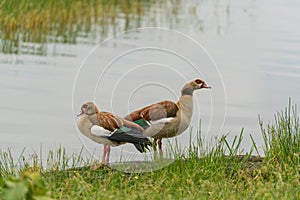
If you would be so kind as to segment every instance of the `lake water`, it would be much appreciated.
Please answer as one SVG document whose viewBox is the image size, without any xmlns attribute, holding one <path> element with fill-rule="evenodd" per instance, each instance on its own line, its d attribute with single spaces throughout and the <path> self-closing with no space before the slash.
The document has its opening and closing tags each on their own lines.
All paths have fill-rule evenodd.
<svg viewBox="0 0 300 200">
<path fill-rule="evenodd" d="M 188 1 L 180 4 L 176 14 L 169 14 L 163 8 L 132 26 L 130 32 L 124 32 L 122 17 L 119 21 L 120 26 L 116 31 L 109 29 L 107 35 L 96 34 L 91 37 L 78 37 L 76 44 L 49 43 L 43 46 L 44 52 L 39 56 L 39 44 L 21 44 L 23 50 L 18 55 L 0 53 L 0 97 L 1 101 L 0 142 L 1 150 L 11 149 L 12 153 L 17 157 L 25 146 L 25 155 L 40 151 L 41 146 L 45 154 L 50 149 L 55 149 L 60 146 L 65 147 L 69 154 L 78 153 L 83 145 L 85 146 L 85 156 L 94 151 L 97 156 L 101 155 L 102 145 L 97 145 L 80 134 L 76 127 L 76 115 L 82 103 L 88 100 L 94 100 L 102 110 L 109 111 L 122 116 L 133 110 L 154 102 L 166 99 L 176 101 L 184 83 L 197 77 L 203 78 L 213 89 L 196 91 L 194 96 L 195 104 L 191 126 L 195 132 L 201 119 L 202 135 L 208 143 L 212 138 L 229 133 L 228 139 L 232 139 L 244 127 L 244 140 L 242 146 L 246 151 L 251 145 L 249 134 L 252 134 L 262 153 L 263 142 L 258 123 L 258 113 L 265 122 L 273 121 L 274 113 L 286 107 L 290 96 L 295 104 L 300 104 L 300 13 L 300 2 L 291 0 L 283 1 L 276 0 L 248 1 L 231 0 L 225 1 Z M 136 152 L 129 144 L 112 149 L 112 159 L 117 160 L 127 151 Z M 189 130 L 177 138 L 184 147 L 189 143 Z M 102 41 L 101 45 L 94 45 Z M 114 32 L 119 34 L 114 36 Z"/>
</svg>

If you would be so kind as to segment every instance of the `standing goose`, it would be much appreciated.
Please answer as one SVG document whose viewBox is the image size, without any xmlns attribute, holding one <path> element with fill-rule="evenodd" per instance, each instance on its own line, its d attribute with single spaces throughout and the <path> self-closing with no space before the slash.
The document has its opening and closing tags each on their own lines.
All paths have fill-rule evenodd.
<svg viewBox="0 0 300 200">
<path fill-rule="evenodd" d="M 156 160 L 156 147 L 158 142 L 159 149 L 161 158 L 163 157 L 162 146 L 162 138 L 168 138 L 176 136 L 180 134 L 186 130 L 190 123 L 193 111 L 193 91 L 204 88 L 210 88 L 202 79 L 196 79 L 192 81 L 185 84 L 181 91 L 181 96 L 177 102 L 175 103 L 171 101 L 167 100 L 156 103 L 130 113 L 124 119 L 135 122 L 144 128 L 144 135 L 154 138 L 153 143 L 154 155 Z"/>
<path fill-rule="evenodd" d="M 110 146 L 117 146 L 126 143 L 132 143 L 141 153 L 145 152 L 148 147 L 152 145 L 148 138 L 145 136 L 143 136 L 143 129 L 138 125 L 129 121 L 123 119 L 119 117 L 108 112 L 100 112 L 96 104 L 92 102 L 87 102 L 81 106 L 81 111 L 78 115 L 78 120 L 77 125 L 80 131 L 86 136 L 95 142 L 100 143 L 104 145 L 104 151 L 102 159 L 102 163 L 107 164 L 109 163 L 110 150 Z"/>
</svg>

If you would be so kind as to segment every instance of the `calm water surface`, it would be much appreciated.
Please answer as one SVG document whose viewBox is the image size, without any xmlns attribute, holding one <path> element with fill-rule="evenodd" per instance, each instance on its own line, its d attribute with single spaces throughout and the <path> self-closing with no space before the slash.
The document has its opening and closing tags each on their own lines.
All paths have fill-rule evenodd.
<svg viewBox="0 0 300 200">
<path fill-rule="evenodd" d="M 300 38 L 299 15 L 300 2 L 292 1 L 233 1 L 187 1 L 175 17 L 169 16 L 155 24 L 143 22 L 135 27 L 154 25 L 182 32 L 200 43 L 210 55 L 217 66 L 214 65 L 202 49 L 189 40 L 183 35 L 162 29 L 158 30 L 149 29 L 132 31 L 120 35 L 104 43 L 90 53 L 96 43 L 104 40 L 107 37 L 79 38 L 77 44 L 47 44 L 47 56 L 24 53 L 18 55 L 0 54 L 0 97 L 1 101 L 0 144 L 2 150 L 11 149 L 14 155 L 18 155 L 25 146 L 27 154 L 40 151 L 41 145 L 44 151 L 62 146 L 70 153 L 78 153 L 84 143 L 88 152 L 102 150 L 102 146 L 93 143 L 79 134 L 76 128 L 74 116 L 84 101 L 93 99 L 100 105 L 100 109 L 113 112 L 121 116 L 144 105 L 165 99 L 176 100 L 183 84 L 187 81 L 199 76 L 205 79 L 214 88 L 209 91 L 197 91 L 194 96 L 195 104 L 192 127 L 195 131 L 201 118 L 202 133 L 206 141 L 229 132 L 229 138 L 233 138 L 244 126 L 245 130 L 243 146 L 246 150 L 251 146 L 250 133 L 260 147 L 263 143 L 259 129 L 257 115 L 261 115 L 265 122 L 273 121 L 273 114 L 287 106 L 288 98 L 292 98 L 293 103 L 300 104 Z M 130 145 L 126 145 L 122 148 L 114 148 L 113 159 L 119 159 L 121 153 L 128 150 L 134 152 Z M 130 52 L 109 65 L 111 61 L 125 52 L 142 47 L 154 47 L 171 50 L 164 51 L 153 48 Z M 187 130 L 186 133 L 178 137 L 183 146 L 189 143 L 189 135 Z M 186 61 L 183 57 L 195 64 L 196 68 Z M 165 16 L 162 9 L 157 15 Z M 84 64 L 80 65 L 88 55 L 90 55 Z M 184 57 L 172 54 L 176 52 Z"/>
</svg>

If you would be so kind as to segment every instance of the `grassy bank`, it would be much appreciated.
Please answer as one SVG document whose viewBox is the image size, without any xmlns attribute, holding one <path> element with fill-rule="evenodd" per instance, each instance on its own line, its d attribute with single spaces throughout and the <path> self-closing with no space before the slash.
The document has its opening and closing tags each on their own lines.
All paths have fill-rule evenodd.
<svg viewBox="0 0 300 200">
<path fill-rule="evenodd" d="M 14 164 L 8 152 L 1 154 L 1 169 L 0 182 L 2 199 L 16 199 L 16 195 L 26 195 L 29 200 L 32 196 L 36 199 L 43 197 L 43 199 L 130 199 L 299 199 L 300 195 L 300 136 L 299 121 L 296 108 L 289 105 L 285 110 L 276 114 L 274 123 L 265 125 L 260 119 L 261 128 L 265 144 L 264 153 L 266 157 L 249 156 L 257 150 L 254 140 L 252 149 L 247 155 L 239 156 L 238 152 L 243 136 L 243 131 L 230 144 L 224 136 L 208 146 L 203 146 L 204 141 L 200 139 L 189 147 L 188 156 L 184 157 L 177 155 L 175 162 L 162 169 L 146 173 L 126 173 L 106 167 L 91 171 L 92 160 L 86 161 L 79 156 L 67 157 L 63 149 L 50 153 L 49 159 L 50 169 L 46 171 L 41 168 L 38 157 L 34 158 L 31 164 L 25 162 L 20 169 L 14 170 L 12 166 Z"/>
</svg>

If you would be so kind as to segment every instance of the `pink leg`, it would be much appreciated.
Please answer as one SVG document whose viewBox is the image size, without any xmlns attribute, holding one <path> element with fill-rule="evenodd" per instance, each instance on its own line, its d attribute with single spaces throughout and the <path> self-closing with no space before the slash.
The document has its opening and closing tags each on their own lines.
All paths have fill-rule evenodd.
<svg viewBox="0 0 300 200">
<path fill-rule="evenodd" d="M 157 161 L 158 160 L 157 157 L 157 139 L 154 139 L 152 144 L 154 152 L 154 160 Z"/>
<path fill-rule="evenodd" d="M 106 163 L 104 164 L 108 165 L 109 164 L 109 160 L 111 148 L 110 146 L 107 146 L 107 152 L 106 159 Z"/>
<path fill-rule="evenodd" d="M 102 158 L 102 163 L 105 163 L 106 159 L 107 149 L 107 145 L 104 145 L 104 150 Z"/>
<path fill-rule="evenodd" d="M 162 146 L 162 139 L 159 139 L 158 142 L 159 151 L 160 155 L 160 158 L 163 159 L 163 155 Z"/>
<path fill-rule="evenodd" d="M 107 145 L 104 145 L 104 150 L 102 158 L 102 160 L 101 164 L 97 165 L 96 164 L 93 168 L 93 170 L 96 170 L 106 164 L 105 161 L 107 160 L 105 159 L 107 154 Z"/>
</svg>

